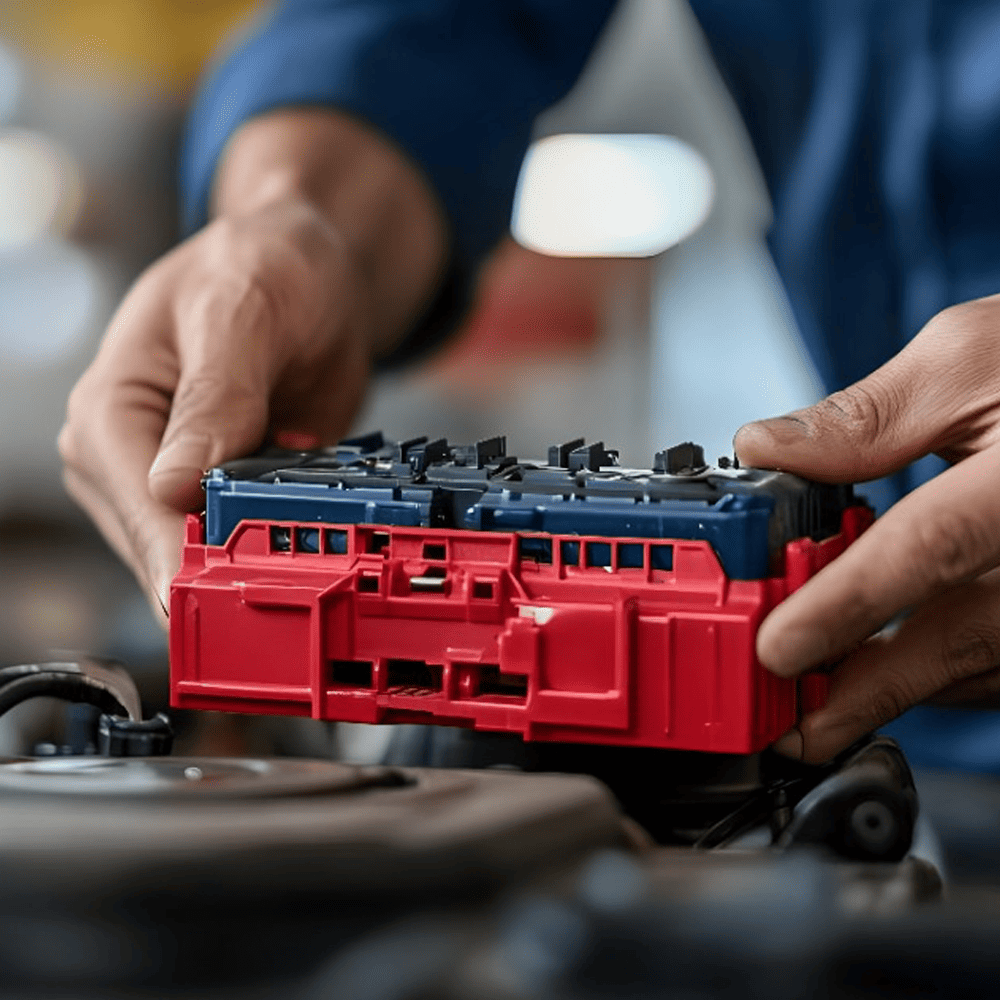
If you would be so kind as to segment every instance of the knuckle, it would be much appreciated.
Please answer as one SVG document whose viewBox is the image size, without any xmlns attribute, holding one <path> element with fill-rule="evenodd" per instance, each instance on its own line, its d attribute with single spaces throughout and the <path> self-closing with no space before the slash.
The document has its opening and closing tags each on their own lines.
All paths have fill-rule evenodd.
<svg viewBox="0 0 1000 1000">
<path fill-rule="evenodd" d="M 802 755 L 804 760 L 808 760 L 815 751 L 816 747 L 821 743 L 825 733 L 825 729 L 822 719 L 816 713 L 804 715 L 797 724 L 801 735 L 803 748 Z"/>
<path fill-rule="evenodd" d="M 224 332 L 227 336 L 252 334 L 262 326 L 268 327 L 280 317 L 279 299 L 264 277 L 255 273 L 230 266 L 211 275 L 211 281 L 201 276 L 179 297 L 177 317 L 185 329 L 196 329 L 206 336 L 219 337 Z"/>
<path fill-rule="evenodd" d="M 57 450 L 61 460 L 65 464 L 71 464 L 76 460 L 78 453 L 75 441 L 74 433 L 68 422 L 60 429 L 56 440 Z"/>
<path fill-rule="evenodd" d="M 804 716 L 797 725 L 802 737 L 802 762 L 809 764 L 821 764 L 828 760 L 843 747 L 837 744 L 841 731 L 839 727 L 831 727 L 831 721 L 824 712 L 820 712 Z M 865 729 L 860 729 L 858 735 L 862 734 Z M 848 742 L 854 742 L 852 737 Z"/>
<path fill-rule="evenodd" d="M 845 625 L 861 639 L 869 638 L 886 625 L 887 612 L 884 605 L 884 597 L 878 590 L 873 588 L 869 579 L 859 581 L 854 588 L 849 604 L 844 607 Z"/>
<path fill-rule="evenodd" d="M 938 338 L 945 332 L 953 332 L 965 325 L 968 302 L 960 305 L 951 305 L 933 315 L 924 325 L 914 338 L 914 342 L 922 342 L 932 338 Z"/>
<path fill-rule="evenodd" d="M 247 220 L 241 217 L 221 216 L 211 222 L 198 237 L 200 254 L 208 266 L 221 273 L 230 268 L 240 272 L 253 272 L 261 269 L 266 255 L 266 248 L 274 239 L 273 231 L 265 232 L 248 224 Z"/>
<path fill-rule="evenodd" d="M 913 572 L 928 576 L 932 586 L 939 589 L 970 579 L 979 571 L 983 553 L 992 551 L 995 544 L 975 518 L 968 516 L 959 506 L 946 517 L 929 518 L 914 526 L 915 536 Z"/>
<path fill-rule="evenodd" d="M 875 383 L 868 379 L 832 394 L 817 404 L 824 416 L 832 418 L 847 434 L 850 439 L 866 443 L 878 439 L 892 422 L 899 408 L 899 403 L 890 385 L 880 385 L 875 389 Z"/>
<path fill-rule="evenodd" d="M 897 675 L 885 678 L 880 685 L 871 692 L 863 704 L 863 709 L 858 718 L 863 722 L 865 730 L 876 729 L 900 716 L 917 702 L 911 684 L 904 677 Z"/>
<path fill-rule="evenodd" d="M 1000 667 L 1000 629 L 983 622 L 969 625 L 946 635 L 942 641 L 940 652 L 940 660 L 945 676 L 945 684 L 988 673 Z"/>
<path fill-rule="evenodd" d="M 205 367 L 182 379 L 173 398 L 171 418 L 171 437 L 182 426 L 187 427 L 192 423 L 205 424 L 205 432 L 211 430 L 211 425 L 220 422 L 232 423 L 267 406 L 265 392 L 252 384 L 246 383 L 227 370 Z"/>
<path fill-rule="evenodd" d="M 946 336 L 950 340 L 957 336 L 978 333 L 985 323 L 991 328 L 996 326 L 997 296 L 968 300 L 945 308 L 932 317 L 925 327 L 928 336 Z"/>
<path fill-rule="evenodd" d="M 205 368 L 185 376 L 178 384 L 172 403 L 172 422 L 183 416 L 212 406 L 220 396 L 227 394 L 227 382 L 225 372 Z"/>
<path fill-rule="evenodd" d="M 186 260 L 184 275 L 173 297 L 173 313 L 182 343 L 192 348 L 202 342 L 206 350 L 222 336 L 240 343 L 266 344 L 283 357 L 301 338 L 326 328 L 331 308 L 337 306 L 352 259 L 334 232 L 320 226 L 309 212 L 304 217 L 284 212 L 275 217 L 219 218 L 202 231 Z"/>
<path fill-rule="evenodd" d="M 84 377 L 72 390 L 67 401 L 65 421 L 57 437 L 57 447 L 59 456 L 65 465 L 79 465 L 84 450 L 83 443 L 91 423 L 96 407 L 96 403 Z"/>
</svg>

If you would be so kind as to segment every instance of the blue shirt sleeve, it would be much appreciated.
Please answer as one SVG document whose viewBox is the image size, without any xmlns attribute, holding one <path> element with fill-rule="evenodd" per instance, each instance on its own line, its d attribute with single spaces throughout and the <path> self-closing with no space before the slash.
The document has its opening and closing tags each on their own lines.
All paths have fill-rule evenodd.
<svg viewBox="0 0 1000 1000">
<path fill-rule="evenodd" d="M 285 0 L 248 42 L 232 54 L 210 79 L 194 105 L 182 161 L 181 182 L 185 225 L 189 232 L 205 222 L 214 168 L 229 137 L 242 122 L 283 105 L 336 107 L 369 122 L 393 140 L 424 173 L 440 199 L 451 225 L 452 281 L 446 295 L 456 302 L 479 262 L 509 225 L 514 187 L 536 115 L 570 89 L 615 5 L 612 0 L 309 0 Z"/>
</svg>

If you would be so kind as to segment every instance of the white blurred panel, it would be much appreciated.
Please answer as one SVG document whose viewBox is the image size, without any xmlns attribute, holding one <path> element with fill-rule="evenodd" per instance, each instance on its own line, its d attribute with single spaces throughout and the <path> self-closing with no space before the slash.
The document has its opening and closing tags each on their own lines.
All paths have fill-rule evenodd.
<svg viewBox="0 0 1000 1000">
<path fill-rule="evenodd" d="M 512 227 L 514 238 L 530 249 L 559 256 L 653 256 L 685 239 L 705 221 L 712 203 L 714 187 L 711 171 L 703 157 L 687 143 L 673 137 L 653 135 L 594 135 L 572 134 L 546 137 L 533 144 L 522 167 L 515 199 Z"/>
</svg>

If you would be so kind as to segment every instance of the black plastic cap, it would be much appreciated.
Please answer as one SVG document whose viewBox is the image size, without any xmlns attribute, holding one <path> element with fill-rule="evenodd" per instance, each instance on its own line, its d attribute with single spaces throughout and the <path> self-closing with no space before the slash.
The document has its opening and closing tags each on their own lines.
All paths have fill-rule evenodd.
<svg viewBox="0 0 1000 1000">
<path fill-rule="evenodd" d="M 583 470 L 598 471 L 603 467 L 616 466 L 618 462 L 618 450 L 605 449 L 603 442 L 597 442 L 590 445 L 585 445 L 573 450 L 569 456 L 569 472 L 575 472 Z"/>
<path fill-rule="evenodd" d="M 506 457 L 506 436 L 496 436 L 491 438 L 482 440 L 473 445 L 463 446 L 457 446 L 452 449 L 454 464 L 479 469 Z"/>
<path fill-rule="evenodd" d="M 414 474 L 421 474 L 431 465 L 451 459 L 452 450 L 445 438 L 441 438 L 421 445 L 416 445 L 407 451 L 407 460 Z"/>
<path fill-rule="evenodd" d="M 383 448 L 386 443 L 382 431 L 375 431 L 370 433 L 351 438 L 346 438 L 339 442 L 339 446 L 344 447 L 356 447 L 363 453 L 368 453 L 377 451 Z"/>
<path fill-rule="evenodd" d="M 135 721 L 121 717 L 104 714 L 100 717 L 98 731 L 98 751 L 100 755 L 111 757 L 144 757 L 169 755 L 172 749 L 173 733 L 168 717 L 162 712 L 151 719 Z"/>
<path fill-rule="evenodd" d="M 577 438 L 563 444 L 550 446 L 548 450 L 548 465 L 554 467 L 565 468 L 569 468 L 569 457 L 571 453 L 585 444 L 585 438 Z"/>
<path fill-rule="evenodd" d="M 675 475 L 690 474 L 700 472 L 706 468 L 703 447 L 692 442 L 686 442 L 655 454 L 653 472 Z"/>
</svg>

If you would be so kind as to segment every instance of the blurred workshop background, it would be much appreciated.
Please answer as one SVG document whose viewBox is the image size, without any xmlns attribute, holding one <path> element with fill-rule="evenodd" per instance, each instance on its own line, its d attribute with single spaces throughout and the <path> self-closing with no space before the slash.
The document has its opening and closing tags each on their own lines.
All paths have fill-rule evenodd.
<svg viewBox="0 0 1000 1000">
<path fill-rule="evenodd" d="M 769 198 L 744 129 L 685 0 L 624 0 L 576 89 L 541 119 L 520 185 L 513 230 L 484 269 L 475 306 L 463 329 L 439 356 L 417 369 L 382 376 L 355 427 L 404 438 L 421 432 L 465 442 L 505 432 L 512 453 L 541 456 L 549 443 L 583 435 L 620 449 L 623 464 L 647 466 L 654 451 L 683 440 L 701 441 L 711 458 L 729 452 L 732 432 L 748 419 L 808 404 L 821 396 L 819 380 L 803 349 L 764 242 L 771 218 Z M 131 281 L 179 237 L 174 178 L 186 104 L 214 54 L 248 30 L 267 8 L 250 0 L 97 0 L 0 2 L 0 665 L 47 659 L 63 648 L 120 658 L 134 672 L 149 715 L 167 703 L 167 643 L 137 586 L 63 491 L 55 442 L 70 389 L 91 358 L 113 310 Z M 922 806 L 945 845 L 950 875 L 959 883 L 1000 885 L 995 833 L 1000 827 L 1000 795 L 993 780 L 927 772 L 919 776 Z M 251 726 L 223 721 L 197 746 L 200 752 L 302 753 L 375 760 L 386 740 L 371 728 L 264 722 Z M 33 703 L 6 715 L 0 731 L 0 755 L 19 754 L 49 736 L 55 712 Z M 995 741 L 963 717 L 957 737 L 982 743 L 982 770 L 991 771 Z M 543 138 L 567 133 L 579 136 L 566 146 Z M 657 144 L 635 136 L 672 137 Z"/>
<path fill-rule="evenodd" d="M 711 456 L 729 453 L 731 434 L 747 419 L 807 404 L 820 396 L 820 384 L 798 340 L 763 240 L 771 206 L 742 125 L 684 0 L 625 0 L 576 89 L 538 122 L 538 137 L 582 132 L 567 145 L 537 144 L 523 173 L 513 228 L 525 246 L 506 239 L 485 268 L 475 307 L 462 332 L 428 366 L 382 377 L 357 424 L 403 438 L 421 432 L 462 441 L 505 432 L 512 452 L 540 456 L 548 444 L 582 435 L 620 449 L 624 465 L 648 466 L 654 451 L 682 440 L 699 440 Z M 0 2 L 0 534 L 0 663 L 46 658 L 56 649 L 83 649 L 120 658 L 134 670 L 150 709 L 166 699 L 166 643 L 133 582 L 63 492 L 55 444 L 67 394 L 92 355 L 116 303 L 137 273 L 178 238 L 174 177 L 185 105 L 214 54 L 248 29 L 267 6 L 242 0 Z M 675 137 L 668 142 L 613 138 L 615 134 Z M 0 752 L 11 752 L 13 736 L 0 734 Z"/>
</svg>

